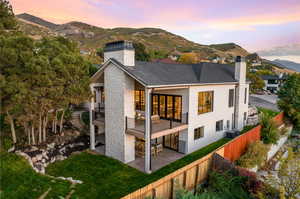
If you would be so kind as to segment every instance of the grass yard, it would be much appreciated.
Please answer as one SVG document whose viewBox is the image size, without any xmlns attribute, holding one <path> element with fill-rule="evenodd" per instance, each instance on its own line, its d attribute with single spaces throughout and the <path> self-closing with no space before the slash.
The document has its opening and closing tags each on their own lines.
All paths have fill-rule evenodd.
<svg viewBox="0 0 300 199">
<path fill-rule="evenodd" d="M 54 179 L 43 175 L 37 174 L 31 167 L 25 159 L 15 154 L 5 152 L 1 152 L 0 155 L 1 170 L 0 175 L 0 198 L 11 199 L 18 199 L 20 198 L 25 199 L 29 199 L 38 198 L 45 192 L 50 188 L 51 189 L 46 198 L 58 198 L 61 196 L 66 196 L 70 191 L 70 183 L 65 181 L 59 180 Z"/>
<path fill-rule="evenodd" d="M 272 110 L 264 108 L 257 107 L 258 111 L 264 113 L 262 114 L 266 114 L 270 116 L 270 117 L 274 117 L 278 114 L 280 113 L 277 111 Z"/>
<path fill-rule="evenodd" d="M 116 199 L 128 194 L 182 167 L 206 155 L 229 141 L 231 139 L 222 139 L 184 157 L 172 163 L 149 175 L 141 172 L 118 161 L 101 155 L 96 155 L 85 152 L 80 154 L 74 155 L 67 159 L 62 161 L 56 162 L 48 166 L 46 172 L 53 176 L 58 176 L 71 177 L 74 179 L 82 180 L 83 184 L 76 185 L 76 188 L 72 198 L 90 198 L 88 199 L 96 198 L 98 199 L 103 198 Z"/>
</svg>

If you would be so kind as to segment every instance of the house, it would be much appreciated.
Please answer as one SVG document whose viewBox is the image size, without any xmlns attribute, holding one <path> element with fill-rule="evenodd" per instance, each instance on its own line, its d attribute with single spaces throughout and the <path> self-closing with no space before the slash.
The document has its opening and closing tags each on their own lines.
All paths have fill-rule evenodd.
<svg viewBox="0 0 300 199">
<path fill-rule="evenodd" d="M 262 89 L 267 90 L 273 93 L 277 93 L 277 92 L 284 82 L 286 80 L 287 76 L 281 73 L 282 74 L 276 75 L 278 74 L 274 75 L 262 75 L 261 77 L 264 81 L 265 83 L 265 87 Z"/>
<path fill-rule="evenodd" d="M 144 167 L 144 171 L 148 173 L 157 168 L 157 164 L 167 160 L 174 160 L 203 147 L 224 137 L 227 130 L 237 129 L 241 130 L 244 126 L 247 119 L 248 107 L 249 84 L 246 80 L 246 65 L 243 58 L 237 56 L 235 66 L 212 63 L 186 64 L 172 64 L 156 62 L 143 62 L 135 60 L 135 51 L 130 41 L 119 41 L 106 44 L 104 51 L 104 63 L 92 77 L 91 89 L 95 94 L 95 98 L 91 100 L 90 109 L 90 131 L 91 149 L 95 151 L 96 137 L 102 135 L 106 141 L 101 146 L 104 154 L 131 165 Z"/>
</svg>

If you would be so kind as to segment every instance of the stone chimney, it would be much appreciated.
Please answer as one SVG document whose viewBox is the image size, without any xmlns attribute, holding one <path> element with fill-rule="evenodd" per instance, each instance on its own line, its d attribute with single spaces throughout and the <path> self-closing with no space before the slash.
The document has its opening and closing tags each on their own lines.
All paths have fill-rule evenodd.
<svg viewBox="0 0 300 199">
<path fill-rule="evenodd" d="M 134 66 L 135 64 L 135 51 L 132 42 L 128 41 L 114 41 L 116 42 L 111 42 L 106 44 L 104 50 L 104 62 L 105 62 L 111 58 L 112 58 L 118 61 L 124 65 L 127 66 Z"/>
<path fill-rule="evenodd" d="M 241 57 L 242 56 L 237 56 L 235 62 L 235 79 L 241 84 L 245 84 L 246 82 L 246 65 L 245 58 Z"/>
</svg>

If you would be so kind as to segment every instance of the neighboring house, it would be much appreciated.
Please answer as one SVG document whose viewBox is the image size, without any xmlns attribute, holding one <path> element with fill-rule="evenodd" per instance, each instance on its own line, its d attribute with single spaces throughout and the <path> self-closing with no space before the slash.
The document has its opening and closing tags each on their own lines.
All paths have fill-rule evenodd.
<svg viewBox="0 0 300 199">
<path fill-rule="evenodd" d="M 277 92 L 284 82 L 286 80 L 287 76 L 283 74 L 279 74 L 281 75 L 263 75 L 260 77 L 264 80 L 265 84 L 264 90 L 267 90 L 273 93 L 277 93 Z"/>
<path fill-rule="evenodd" d="M 161 151 L 174 151 L 174 156 L 181 154 L 188 154 L 224 137 L 227 130 L 243 128 L 247 119 L 248 107 L 249 84 L 246 80 L 246 65 L 244 59 L 237 57 L 235 67 L 230 65 L 210 63 L 188 64 L 171 64 L 155 62 L 147 62 L 135 61 L 135 52 L 131 42 L 125 41 L 119 41 L 106 44 L 104 51 L 104 63 L 98 71 L 92 78 L 91 90 L 95 93 L 96 99 L 92 99 L 90 110 L 91 149 L 95 151 L 95 134 L 105 135 L 104 151 L 105 155 L 115 158 L 125 163 L 130 163 L 142 158 L 145 171 L 149 174 L 157 157 L 152 158 L 151 154 Z M 163 158 L 172 158 L 171 152 Z"/>
</svg>

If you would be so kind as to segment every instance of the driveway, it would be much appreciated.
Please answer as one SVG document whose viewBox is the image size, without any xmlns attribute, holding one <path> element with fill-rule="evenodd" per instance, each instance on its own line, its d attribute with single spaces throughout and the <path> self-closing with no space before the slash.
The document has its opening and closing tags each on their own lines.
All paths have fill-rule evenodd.
<svg viewBox="0 0 300 199">
<path fill-rule="evenodd" d="M 250 95 L 249 98 L 250 105 L 255 105 L 253 106 L 269 109 L 276 111 L 280 111 L 279 110 L 277 106 L 277 102 L 278 98 L 277 95 Z"/>
</svg>

